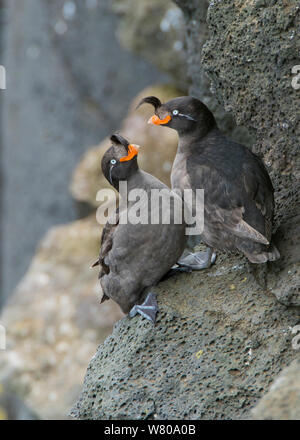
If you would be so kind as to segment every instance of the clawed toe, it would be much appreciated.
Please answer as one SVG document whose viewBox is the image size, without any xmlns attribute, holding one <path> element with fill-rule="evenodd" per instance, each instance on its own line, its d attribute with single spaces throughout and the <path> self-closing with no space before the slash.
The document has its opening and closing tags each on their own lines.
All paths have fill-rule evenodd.
<svg viewBox="0 0 300 440">
<path fill-rule="evenodd" d="M 138 313 L 145 318 L 149 320 L 154 324 L 155 324 L 156 319 L 156 315 L 158 311 L 158 306 L 155 293 L 149 292 L 143 304 L 133 306 L 129 313 L 129 317 L 131 318 L 135 316 Z"/>
<path fill-rule="evenodd" d="M 183 258 L 178 261 L 178 265 L 182 267 L 189 268 L 192 270 L 200 270 L 209 268 L 213 264 L 215 263 L 216 257 L 216 253 L 211 250 L 213 249 L 208 249 L 207 251 L 203 252 L 192 253 Z"/>
</svg>

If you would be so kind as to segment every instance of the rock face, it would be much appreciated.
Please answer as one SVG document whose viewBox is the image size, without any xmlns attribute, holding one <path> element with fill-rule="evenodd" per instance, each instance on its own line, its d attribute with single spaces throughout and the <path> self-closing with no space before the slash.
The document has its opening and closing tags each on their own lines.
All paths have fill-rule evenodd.
<svg viewBox="0 0 300 440">
<path fill-rule="evenodd" d="M 98 257 L 101 229 L 94 216 L 50 230 L 42 242 L 28 272 L 0 317 L 0 323 L 6 327 L 7 349 L 0 354 L 0 382 L 9 392 L 18 394 L 41 419 L 66 418 L 68 410 L 78 395 L 86 367 L 86 363 L 95 351 L 99 343 L 109 334 L 115 321 L 124 316 L 117 305 L 110 300 L 100 306 L 100 287 L 97 277 L 97 270 L 90 270 L 90 264 Z"/>
<path fill-rule="evenodd" d="M 147 1 L 149 0 L 112 0 L 113 9 L 120 17 L 120 21 L 117 34 L 121 45 L 151 62 L 152 64 L 157 66 L 159 70 L 168 73 L 179 87 L 186 87 L 188 83 L 188 78 L 186 68 L 186 56 L 184 48 L 184 23 L 182 11 L 170 0 L 161 1 L 157 0 Z"/>
<path fill-rule="evenodd" d="M 278 206 L 278 218 L 281 222 L 299 214 L 299 160 L 300 118 L 299 107 L 300 91 L 292 87 L 292 67 L 299 63 L 300 41 L 298 37 L 300 28 L 300 9 L 298 1 L 251 0 L 247 1 L 236 0 L 234 1 L 212 1 L 208 10 L 208 20 L 210 37 L 203 50 L 203 58 L 204 68 L 212 80 L 217 96 L 224 104 L 226 110 L 233 113 L 238 124 L 244 124 L 257 136 L 254 151 L 260 154 L 271 168 L 271 173 L 277 192 L 276 199 Z"/>
<path fill-rule="evenodd" d="M 252 414 L 253 419 L 264 420 L 300 420 L 300 359 L 293 361 L 291 365 L 283 370 L 279 377 L 275 380 L 271 387 L 269 392 L 263 397 L 257 406 L 253 409 Z"/>
<path fill-rule="evenodd" d="M 137 144 L 141 146 L 139 153 L 139 164 L 142 169 L 154 175 L 165 183 L 170 187 L 170 172 L 177 148 L 178 138 L 175 130 L 156 129 L 158 128 L 146 124 L 147 119 L 153 114 L 153 108 L 150 106 L 143 106 L 136 110 L 136 106 L 143 97 L 151 95 L 159 95 L 164 102 L 184 93 L 179 90 L 169 85 L 158 85 L 149 87 L 140 92 L 138 96 L 134 99 L 130 106 L 129 114 L 121 124 L 120 120 L 121 129 L 118 131 L 133 143 Z M 101 160 L 104 153 L 110 145 L 110 141 L 107 137 L 100 145 L 89 150 L 85 155 L 74 171 L 70 189 L 73 196 L 77 201 L 96 207 L 99 205 L 96 199 L 97 192 L 101 189 L 111 187 L 102 174 L 101 169 Z"/>
<path fill-rule="evenodd" d="M 300 192 L 299 168 L 300 116 L 299 110 L 300 90 L 292 86 L 292 67 L 299 63 L 300 41 L 298 37 L 300 28 L 300 9 L 298 0 L 288 2 L 268 0 L 261 1 L 251 0 L 246 3 L 239 0 L 234 1 L 211 2 L 208 11 L 208 20 L 210 37 L 203 49 L 203 59 L 204 67 L 212 80 L 217 96 L 224 104 L 226 110 L 233 112 L 237 123 L 246 125 L 257 137 L 253 150 L 262 156 L 269 169 L 275 190 L 276 208 L 276 225 L 280 226 L 277 239 L 281 242 L 282 258 L 272 269 L 276 270 L 277 280 L 276 286 L 271 281 L 269 286 L 280 301 L 288 305 L 300 305 L 300 228 L 299 224 L 300 214 L 299 196 Z"/>
<path fill-rule="evenodd" d="M 187 59 L 188 73 L 192 81 L 190 92 L 191 95 L 197 97 L 208 106 L 215 116 L 219 127 L 225 133 L 232 139 L 248 146 L 252 145 L 253 141 L 253 137 L 249 133 L 246 127 L 237 126 L 232 115 L 224 110 L 224 106 L 220 103 L 215 95 L 215 91 L 210 79 L 207 75 L 201 63 L 202 49 L 209 36 L 208 26 L 206 20 L 208 6 L 209 2 L 206 0 L 173 0 L 177 5 L 181 7 L 184 14 L 186 29 Z"/>
<path fill-rule="evenodd" d="M 242 259 L 220 257 L 213 269 L 189 275 L 182 274 L 160 284 L 157 289 L 159 306 L 158 320 L 155 327 L 141 317 L 125 318 L 116 324 L 112 335 L 99 347 L 88 368 L 81 397 L 71 413 L 75 418 L 85 419 L 242 419 L 250 417 L 250 410 L 268 389 L 270 384 L 283 367 L 299 355 L 299 351 L 294 350 L 291 343 L 293 336 L 290 331 L 299 318 L 299 309 L 289 309 L 278 303 L 274 296 L 260 288 L 247 270 L 247 263 Z"/>
</svg>

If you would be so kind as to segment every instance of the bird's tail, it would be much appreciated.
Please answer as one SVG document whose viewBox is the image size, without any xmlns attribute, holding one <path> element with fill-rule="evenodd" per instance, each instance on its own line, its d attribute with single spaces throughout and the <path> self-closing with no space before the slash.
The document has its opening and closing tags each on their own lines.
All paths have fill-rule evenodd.
<svg viewBox="0 0 300 440">
<path fill-rule="evenodd" d="M 256 264 L 264 263 L 268 261 L 275 261 L 279 259 L 280 258 L 280 254 L 276 246 L 272 243 L 271 243 L 269 248 L 265 251 L 260 253 L 252 253 L 250 254 L 244 253 L 251 263 L 258 263 Z"/>
</svg>

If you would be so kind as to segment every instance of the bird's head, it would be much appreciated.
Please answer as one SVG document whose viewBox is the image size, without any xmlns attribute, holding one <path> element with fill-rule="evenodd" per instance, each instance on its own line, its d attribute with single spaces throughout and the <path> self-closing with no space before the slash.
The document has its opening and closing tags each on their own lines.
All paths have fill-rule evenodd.
<svg viewBox="0 0 300 440">
<path fill-rule="evenodd" d="M 155 114 L 149 119 L 148 123 L 152 124 L 166 126 L 175 129 L 180 134 L 184 134 L 191 131 L 202 129 L 207 132 L 216 125 L 216 123 L 213 115 L 207 107 L 199 100 L 189 96 L 177 97 L 163 104 L 157 97 L 150 96 L 142 99 L 138 105 L 137 108 L 143 104 L 147 103 L 153 106 L 155 110 Z"/>
<path fill-rule="evenodd" d="M 118 134 L 113 134 L 110 139 L 112 143 L 111 147 L 107 150 L 102 159 L 101 165 L 102 171 L 105 177 L 109 182 L 112 185 L 118 190 L 120 181 L 127 181 L 130 176 L 138 170 L 137 158 L 139 147 L 138 145 L 130 144 L 125 138 Z"/>
</svg>

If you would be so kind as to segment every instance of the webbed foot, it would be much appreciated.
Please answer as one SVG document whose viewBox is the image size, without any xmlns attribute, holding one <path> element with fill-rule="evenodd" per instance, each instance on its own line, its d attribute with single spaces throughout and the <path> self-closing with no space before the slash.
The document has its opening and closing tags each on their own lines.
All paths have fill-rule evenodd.
<svg viewBox="0 0 300 440">
<path fill-rule="evenodd" d="M 158 311 L 158 306 L 155 293 L 149 292 L 145 300 L 141 305 L 137 305 L 133 306 L 129 313 L 129 317 L 131 318 L 135 316 L 138 313 L 144 317 L 145 318 L 149 320 L 155 325 L 156 315 Z"/>
<path fill-rule="evenodd" d="M 178 265 L 186 268 L 190 268 L 192 270 L 200 270 L 208 268 L 215 262 L 216 258 L 216 253 L 210 248 L 209 248 L 204 252 L 190 253 L 190 254 L 183 258 L 178 261 Z"/>
</svg>

